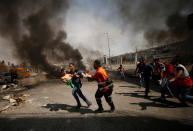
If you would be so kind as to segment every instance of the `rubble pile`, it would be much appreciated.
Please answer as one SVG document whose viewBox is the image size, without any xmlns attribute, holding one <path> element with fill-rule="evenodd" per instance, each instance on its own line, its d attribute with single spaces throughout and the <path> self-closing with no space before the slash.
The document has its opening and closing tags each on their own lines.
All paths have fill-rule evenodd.
<svg viewBox="0 0 193 131">
<path fill-rule="evenodd" d="M 9 102 L 9 104 L 5 107 L 2 109 L 0 109 L 0 113 L 6 110 L 15 106 L 18 106 L 26 101 L 24 98 L 24 97 L 28 97 L 30 95 L 26 94 L 10 94 L 5 96 L 1 99 L 4 100 L 10 101 Z"/>
<path fill-rule="evenodd" d="M 10 89 L 14 89 L 18 87 L 18 85 L 16 84 L 12 84 L 14 83 L 10 84 L 3 85 L 0 87 L 1 91 L 3 90 Z"/>
</svg>

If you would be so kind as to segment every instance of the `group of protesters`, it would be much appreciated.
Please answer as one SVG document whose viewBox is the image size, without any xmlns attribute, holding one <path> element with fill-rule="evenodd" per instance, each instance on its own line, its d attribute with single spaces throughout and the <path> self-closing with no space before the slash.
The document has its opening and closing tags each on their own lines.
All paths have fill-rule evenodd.
<svg viewBox="0 0 193 131">
<path fill-rule="evenodd" d="M 137 65 L 136 70 L 136 76 L 138 76 L 139 80 L 139 84 L 140 88 L 144 86 L 145 88 L 145 92 L 144 97 L 146 98 L 150 97 L 148 95 L 150 91 L 151 83 L 153 82 L 157 82 L 159 86 L 160 90 L 160 100 L 165 101 L 166 101 L 166 94 L 170 97 L 174 97 L 178 98 L 182 105 L 183 106 L 188 106 L 186 102 L 188 100 L 193 100 L 193 94 L 192 96 L 193 91 L 192 86 L 193 86 L 193 82 L 185 66 L 181 64 L 180 57 L 176 56 L 171 62 L 167 62 L 161 63 L 159 59 L 159 58 L 154 59 L 152 63 L 146 63 L 145 59 L 140 59 L 140 61 Z M 83 99 L 86 103 L 89 108 L 93 104 L 88 100 L 81 90 L 82 85 L 81 78 L 85 77 L 86 78 L 90 81 L 95 79 L 98 83 L 98 88 L 95 94 L 95 98 L 98 105 L 98 110 L 97 108 L 96 112 L 103 112 L 104 110 L 102 104 L 101 99 L 104 95 L 106 101 L 109 105 L 110 106 L 110 110 L 112 113 L 115 109 L 115 107 L 111 97 L 113 90 L 113 82 L 108 76 L 105 70 L 106 69 L 103 69 L 99 60 L 95 60 L 93 66 L 96 70 L 96 73 L 93 75 L 85 71 L 75 69 L 75 65 L 72 63 L 69 64 L 69 67 L 70 71 L 68 72 L 64 69 L 61 70 L 61 76 L 62 74 L 61 80 L 65 83 L 66 83 L 72 87 L 72 94 L 74 97 L 77 103 L 77 105 L 76 109 L 80 109 L 81 108 L 81 104 L 79 98 L 79 97 Z M 117 69 L 121 72 L 120 73 L 122 79 L 125 79 L 124 70 L 123 66 L 122 65 Z"/>
<path fill-rule="evenodd" d="M 148 94 L 150 90 L 150 87 L 151 83 L 158 83 L 160 90 L 161 95 L 159 100 L 166 101 L 166 94 L 170 97 L 174 97 L 178 98 L 182 105 L 183 106 L 188 106 L 186 102 L 188 100 L 193 100 L 193 94 L 192 96 L 193 90 L 192 88 L 193 82 L 185 66 L 181 64 L 181 59 L 179 56 L 175 56 L 170 62 L 163 62 L 165 63 L 160 62 L 159 58 L 154 59 L 152 63 L 146 63 L 145 59 L 141 58 L 139 63 L 137 65 L 136 70 L 136 74 L 139 79 L 139 85 L 141 88 L 144 84 L 145 90 L 145 98 L 149 98 Z"/>
<path fill-rule="evenodd" d="M 77 103 L 77 105 L 76 109 L 80 109 L 81 108 L 81 104 L 79 98 L 79 97 L 83 99 L 86 103 L 89 108 L 92 104 L 85 96 L 82 92 L 81 89 L 82 85 L 81 78 L 83 78 L 84 77 L 89 79 L 89 81 L 94 80 L 96 80 L 98 83 L 98 88 L 95 94 L 95 98 L 98 105 L 98 110 L 97 108 L 96 112 L 103 112 L 104 110 L 102 104 L 101 98 L 104 96 L 107 103 L 109 104 L 110 108 L 110 112 L 113 112 L 115 109 L 115 107 L 111 97 L 113 90 L 113 83 L 111 79 L 108 76 L 106 72 L 101 66 L 101 64 L 99 60 L 95 60 L 93 65 L 96 70 L 96 73 L 93 75 L 89 75 L 91 74 L 85 71 L 75 69 L 75 67 L 74 63 L 70 63 L 69 66 L 70 72 L 68 72 L 64 69 L 61 70 L 61 76 L 62 74 L 61 80 L 69 85 L 73 88 L 72 90 L 72 94 L 74 97 Z"/>
</svg>

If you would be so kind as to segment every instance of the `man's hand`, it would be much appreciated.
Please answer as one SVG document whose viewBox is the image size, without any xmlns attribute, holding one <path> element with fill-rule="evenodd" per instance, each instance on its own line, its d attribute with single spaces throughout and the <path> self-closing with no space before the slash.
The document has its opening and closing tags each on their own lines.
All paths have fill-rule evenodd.
<svg viewBox="0 0 193 131">
<path fill-rule="evenodd" d="M 136 77 L 140 76 L 139 75 L 139 73 L 136 73 Z"/>
<path fill-rule="evenodd" d="M 175 78 L 173 78 L 168 81 L 171 83 L 175 81 Z"/>
<path fill-rule="evenodd" d="M 82 77 L 87 78 L 91 78 L 93 76 L 91 75 L 90 75 L 86 73 L 87 74 L 83 73 L 82 74 L 81 73 Z"/>
<path fill-rule="evenodd" d="M 87 78 L 91 78 L 92 76 L 93 75 L 86 74 L 85 77 Z"/>
<path fill-rule="evenodd" d="M 158 84 L 161 85 L 162 84 L 162 80 L 158 80 Z"/>
</svg>

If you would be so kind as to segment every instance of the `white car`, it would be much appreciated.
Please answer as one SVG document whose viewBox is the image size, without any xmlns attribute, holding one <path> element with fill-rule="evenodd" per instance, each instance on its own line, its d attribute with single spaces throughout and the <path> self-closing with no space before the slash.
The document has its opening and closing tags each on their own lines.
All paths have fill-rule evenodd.
<svg viewBox="0 0 193 131">
<path fill-rule="evenodd" d="M 11 82 L 11 74 L 9 73 L 0 73 L 0 83 L 6 84 L 10 82 Z"/>
</svg>

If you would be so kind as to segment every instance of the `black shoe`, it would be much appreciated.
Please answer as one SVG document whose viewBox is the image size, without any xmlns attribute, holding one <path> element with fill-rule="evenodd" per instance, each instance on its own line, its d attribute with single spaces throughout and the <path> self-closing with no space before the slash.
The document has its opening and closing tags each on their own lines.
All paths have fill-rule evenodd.
<svg viewBox="0 0 193 131">
<path fill-rule="evenodd" d="M 146 94 L 145 93 L 144 98 L 148 98 L 148 94 Z"/>
<path fill-rule="evenodd" d="M 102 108 L 97 108 L 99 109 L 95 110 L 95 112 L 100 112 L 101 113 L 105 110 Z"/>
<path fill-rule="evenodd" d="M 110 111 L 111 112 L 113 112 L 115 109 L 115 107 L 113 103 L 111 103 L 109 104 L 111 108 Z"/>
<path fill-rule="evenodd" d="M 77 106 L 76 109 L 79 110 L 81 106 Z"/>
<path fill-rule="evenodd" d="M 184 107 L 188 107 L 190 106 L 186 103 L 181 103 L 181 106 Z"/>
<path fill-rule="evenodd" d="M 166 98 L 162 96 L 163 97 L 158 98 L 163 102 L 167 101 L 166 100 Z"/>
<path fill-rule="evenodd" d="M 168 94 L 168 98 L 173 98 L 175 96 L 169 95 Z"/>
<path fill-rule="evenodd" d="M 115 107 L 111 107 L 111 108 L 110 112 L 114 112 L 115 111 Z"/>
</svg>

